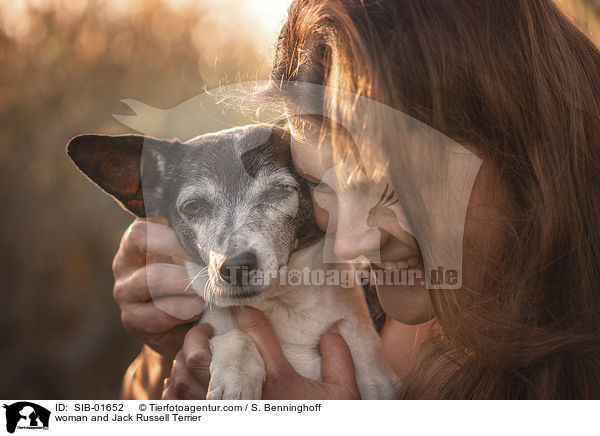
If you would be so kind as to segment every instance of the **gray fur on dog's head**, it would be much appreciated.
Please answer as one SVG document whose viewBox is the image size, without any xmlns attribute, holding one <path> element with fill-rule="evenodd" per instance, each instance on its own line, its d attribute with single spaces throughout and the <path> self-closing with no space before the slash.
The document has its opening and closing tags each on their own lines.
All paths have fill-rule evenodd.
<svg viewBox="0 0 600 436">
<path fill-rule="evenodd" d="M 312 241 L 319 234 L 314 222 L 311 200 L 306 183 L 293 169 L 289 147 L 290 137 L 288 131 L 279 127 L 261 124 L 242 127 L 197 137 L 184 143 L 134 135 L 111 136 L 103 135 L 81 135 L 72 139 L 67 148 L 68 154 L 83 173 L 124 207 L 138 217 L 165 215 L 181 243 L 196 264 L 209 267 L 209 287 L 218 292 L 210 292 L 204 297 L 218 305 L 242 304 L 249 298 L 259 295 L 265 287 L 243 283 L 234 285 L 223 280 L 219 273 L 220 265 L 228 258 L 234 258 L 242 253 L 252 253 L 256 258 L 256 270 L 265 273 L 273 273 L 286 263 L 293 250 Z"/>
</svg>

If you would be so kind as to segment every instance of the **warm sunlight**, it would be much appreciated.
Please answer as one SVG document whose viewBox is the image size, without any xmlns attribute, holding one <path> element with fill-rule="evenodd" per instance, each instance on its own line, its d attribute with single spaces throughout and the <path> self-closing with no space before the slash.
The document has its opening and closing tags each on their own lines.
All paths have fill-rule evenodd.
<svg viewBox="0 0 600 436">
<path fill-rule="evenodd" d="M 219 39 L 230 38 L 236 35 L 248 31 L 247 35 L 253 38 L 259 50 L 271 49 L 282 23 L 291 0 L 223 0 L 216 2 L 209 0 L 165 0 L 161 3 L 166 4 L 173 12 L 193 10 L 201 10 L 209 12 L 201 22 L 211 22 L 211 27 L 217 25 L 219 32 L 210 36 L 211 44 L 218 43 Z M 30 8 L 42 11 L 53 9 L 66 20 L 75 18 L 84 12 L 92 3 L 99 6 L 103 9 L 107 19 L 116 21 L 141 10 L 152 8 L 157 5 L 146 0 L 132 0 L 126 1 L 116 0 L 79 1 L 59 0 L 17 0 L 1 5 L 2 13 L 0 19 L 0 26 L 9 36 L 22 37 L 33 31 L 36 23 L 32 23 L 26 13 Z"/>
<path fill-rule="evenodd" d="M 150 36 L 161 45 L 180 49 L 191 44 L 192 50 L 187 50 L 187 55 L 197 60 L 198 70 L 204 81 L 215 84 L 225 73 L 244 64 L 249 77 L 264 76 L 271 67 L 277 35 L 283 22 L 291 0 L 211 0 L 164 0 L 160 1 L 140 0 L 93 0 L 85 1 L 53 0 L 17 0 L 0 5 L 0 31 L 22 47 L 36 47 L 53 32 L 44 16 L 53 16 L 60 25 L 71 25 L 76 29 L 75 42 L 76 54 L 80 57 L 92 61 L 109 52 L 116 61 L 133 64 L 141 53 L 139 47 L 141 39 L 133 37 L 136 32 Z M 110 25 L 117 33 L 108 33 L 102 30 Z M 0 60 L 4 56 L 0 47 Z"/>
</svg>

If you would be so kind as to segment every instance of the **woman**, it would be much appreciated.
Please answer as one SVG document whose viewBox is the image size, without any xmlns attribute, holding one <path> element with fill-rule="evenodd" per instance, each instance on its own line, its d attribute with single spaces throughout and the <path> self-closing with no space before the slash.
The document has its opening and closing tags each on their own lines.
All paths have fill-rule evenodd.
<svg viewBox="0 0 600 436">
<path fill-rule="evenodd" d="M 313 163 L 344 153 L 342 125 L 352 124 L 353 107 L 335 96 L 346 92 L 385 104 L 441 132 L 482 160 L 468 197 L 462 251 L 462 281 L 459 289 L 418 286 L 380 287 L 377 293 L 388 318 L 381 332 L 387 359 L 405 381 L 400 398 L 600 398 L 600 201 L 600 54 L 590 40 L 550 1 L 420 1 L 404 0 L 352 1 L 298 0 L 293 3 L 279 40 L 272 78 L 274 83 L 308 82 L 327 86 L 325 117 L 290 116 L 291 130 L 302 133 L 292 150 L 296 167 L 316 183 L 325 171 Z M 208 378 L 210 325 L 193 327 L 159 312 L 151 304 L 145 283 L 138 285 L 148 267 L 141 253 L 145 225 L 161 225 L 136 221 L 125 236 L 115 259 L 115 295 L 122 308 L 124 325 L 147 345 L 126 374 L 122 395 L 129 397 L 200 398 L 205 394 Z M 324 378 L 322 384 L 301 378 L 289 366 L 265 317 L 253 310 L 238 312 L 238 325 L 254 339 L 266 363 L 268 376 L 263 395 L 270 398 L 357 398 L 351 359 L 342 338 L 332 331 L 321 342 Z M 335 213 L 319 208 L 318 193 L 314 196 L 317 223 L 334 237 L 333 248 L 337 256 L 352 259 L 376 250 L 383 254 L 413 249 L 427 264 L 433 244 L 425 247 L 417 229 L 409 232 L 401 219 L 394 220 L 383 210 L 369 211 L 369 224 L 356 226 L 356 211 L 366 206 L 351 190 L 329 193 L 336 198 Z M 402 175 L 407 166 L 404 150 L 395 143 L 366 139 L 373 160 L 389 157 L 389 176 L 410 228 L 414 202 L 406 201 Z M 167 228 L 161 226 L 164 242 L 146 249 L 160 256 L 186 257 Z M 161 265 L 163 289 L 176 291 L 182 269 Z M 375 135 L 379 119 L 373 116 L 364 120 L 365 131 Z M 315 140 L 325 130 L 331 145 L 317 147 Z M 172 373 L 163 393 L 162 380 Z"/>
</svg>

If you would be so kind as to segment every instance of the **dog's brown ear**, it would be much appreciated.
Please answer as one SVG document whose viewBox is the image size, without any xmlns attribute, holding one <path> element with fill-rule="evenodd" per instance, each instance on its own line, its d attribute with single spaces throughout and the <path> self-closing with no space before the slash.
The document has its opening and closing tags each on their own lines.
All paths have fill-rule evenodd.
<svg viewBox="0 0 600 436">
<path fill-rule="evenodd" d="M 67 146 L 67 153 L 78 168 L 94 183 L 111 196 L 127 210 L 139 217 L 143 217 L 160 214 L 159 205 L 160 187 L 164 170 L 164 159 L 162 155 L 174 142 L 137 135 L 121 135 L 115 136 L 90 134 L 77 136 L 71 139 Z"/>
</svg>

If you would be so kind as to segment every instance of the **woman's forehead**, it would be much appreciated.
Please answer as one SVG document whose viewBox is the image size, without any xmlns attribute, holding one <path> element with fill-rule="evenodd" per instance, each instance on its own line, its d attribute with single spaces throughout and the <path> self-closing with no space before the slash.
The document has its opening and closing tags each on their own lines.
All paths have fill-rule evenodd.
<svg viewBox="0 0 600 436">
<path fill-rule="evenodd" d="M 383 178 L 387 170 L 387 166 L 381 164 L 379 159 L 373 159 L 372 153 L 353 145 L 351 146 L 334 148 L 329 141 L 320 141 L 314 138 L 300 137 L 292 135 L 291 144 L 291 154 L 295 168 L 301 173 L 321 180 L 327 174 L 331 177 L 335 174 L 336 179 L 343 184 L 349 184 L 354 182 L 377 181 Z M 363 157 L 371 155 L 371 159 Z"/>
<path fill-rule="evenodd" d="M 368 174 L 367 167 L 377 166 L 374 159 L 375 149 L 373 141 L 367 141 L 363 138 L 355 137 L 358 131 L 365 135 L 364 121 L 363 117 L 354 117 L 349 120 L 334 116 L 333 117 L 322 115 L 318 113 L 288 113 L 286 115 L 292 138 L 291 150 L 295 166 L 306 173 L 321 173 L 341 164 L 345 167 L 349 166 L 348 160 L 351 160 L 354 168 L 346 168 L 352 172 L 358 166 L 359 171 Z"/>
<path fill-rule="evenodd" d="M 310 141 L 303 138 L 296 138 L 292 136 L 290 147 L 293 162 L 298 171 L 305 174 L 311 175 L 317 178 L 334 166 L 334 158 L 332 148 L 326 144 L 315 144 Z"/>
</svg>

